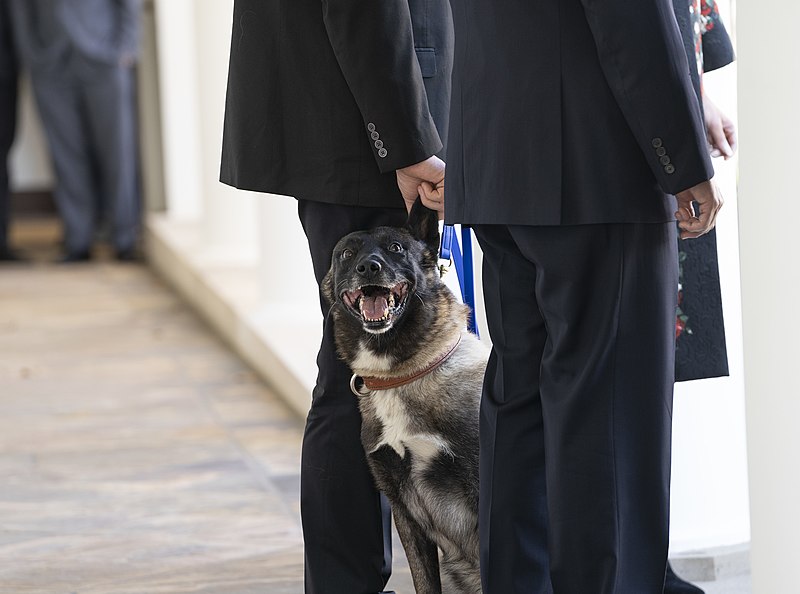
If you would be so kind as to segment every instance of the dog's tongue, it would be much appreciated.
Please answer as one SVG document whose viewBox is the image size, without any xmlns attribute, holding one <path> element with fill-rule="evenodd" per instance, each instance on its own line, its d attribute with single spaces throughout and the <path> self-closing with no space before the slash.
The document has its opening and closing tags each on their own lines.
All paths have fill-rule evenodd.
<svg viewBox="0 0 800 594">
<path fill-rule="evenodd" d="M 388 312 L 388 303 L 386 295 L 378 295 L 370 297 L 363 296 L 362 307 L 363 316 L 368 320 L 378 320 L 383 318 Z"/>
</svg>

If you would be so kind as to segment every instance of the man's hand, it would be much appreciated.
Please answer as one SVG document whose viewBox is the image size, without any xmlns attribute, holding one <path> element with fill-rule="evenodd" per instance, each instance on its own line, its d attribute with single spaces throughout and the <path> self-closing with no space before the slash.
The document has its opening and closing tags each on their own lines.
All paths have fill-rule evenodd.
<svg viewBox="0 0 800 594">
<path fill-rule="evenodd" d="M 400 169 L 396 170 L 397 183 L 409 213 L 418 196 L 421 198 L 423 205 L 430 209 L 438 211 L 442 219 L 444 208 L 444 185 L 445 165 L 443 161 L 434 155 L 419 163 Z"/>
<path fill-rule="evenodd" d="M 712 180 L 708 180 L 677 194 L 678 210 L 675 214 L 681 231 L 680 238 L 685 239 L 696 238 L 710 231 L 715 226 L 717 214 L 723 203 L 723 199 L 719 190 Z M 695 216 L 693 202 L 699 203 L 699 214 Z"/>
<path fill-rule="evenodd" d="M 723 156 L 725 160 L 731 158 L 737 150 L 737 138 L 735 125 L 731 119 L 721 111 L 710 99 L 707 94 L 703 93 L 703 109 L 708 141 L 710 146 L 710 153 L 712 157 L 716 157 Z"/>
</svg>

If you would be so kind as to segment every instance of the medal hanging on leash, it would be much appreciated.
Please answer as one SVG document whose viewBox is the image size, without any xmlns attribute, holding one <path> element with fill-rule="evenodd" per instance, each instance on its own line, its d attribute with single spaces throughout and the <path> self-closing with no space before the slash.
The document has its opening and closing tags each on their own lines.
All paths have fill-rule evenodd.
<svg viewBox="0 0 800 594">
<path fill-rule="evenodd" d="M 462 236 L 463 252 L 460 245 L 453 225 L 444 225 L 440 245 L 440 259 L 448 262 L 447 266 L 440 266 L 441 276 L 447 271 L 451 262 L 455 266 L 461 292 L 462 300 L 470 309 L 468 320 L 468 330 L 477 336 L 479 336 L 476 320 L 475 309 L 474 273 L 473 262 L 471 233 L 468 228 L 462 227 L 461 236 Z"/>
</svg>

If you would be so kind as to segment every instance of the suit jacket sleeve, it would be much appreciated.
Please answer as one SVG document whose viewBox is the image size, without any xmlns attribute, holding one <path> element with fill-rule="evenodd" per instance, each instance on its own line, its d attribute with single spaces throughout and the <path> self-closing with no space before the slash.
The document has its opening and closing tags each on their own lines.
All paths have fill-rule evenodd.
<svg viewBox="0 0 800 594">
<path fill-rule="evenodd" d="M 633 10 L 629 0 L 581 0 L 596 44 L 601 65 L 608 83 L 661 188 L 667 193 L 674 194 L 713 177 L 713 169 L 708 151 L 705 130 L 698 100 L 692 86 L 688 62 L 670 2 L 666 0 L 643 0 Z"/>
<path fill-rule="evenodd" d="M 419 65 L 415 54 L 411 17 L 407 0 L 321 0 L 325 27 L 338 63 L 363 117 L 364 132 L 368 137 L 380 172 L 389 172 L 421 161 L 441 150 L 442 144 L 430 113 Z"/>
</svg>

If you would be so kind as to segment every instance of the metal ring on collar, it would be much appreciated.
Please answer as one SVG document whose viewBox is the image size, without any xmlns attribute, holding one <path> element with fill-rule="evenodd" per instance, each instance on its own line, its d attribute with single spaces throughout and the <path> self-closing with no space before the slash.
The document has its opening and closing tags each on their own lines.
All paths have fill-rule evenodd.
<svg viewBox="0 0 800 594">
<path fill-rule="evenodd" d="M 353 374 L 350 381 L 350 388 L 354 395 L 359 396 L 367 396 L 370 392 L 369 390 L 365 389 L 363 381 L 359 375 Z M 356 383 L 361 380 L 360 386 L 361 390 L 359 388 Z"/>
</svg>

